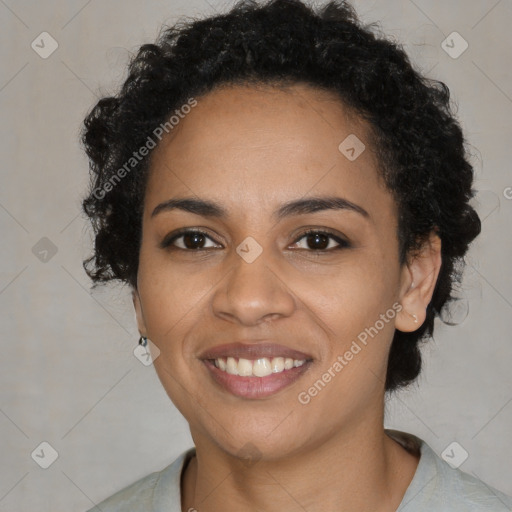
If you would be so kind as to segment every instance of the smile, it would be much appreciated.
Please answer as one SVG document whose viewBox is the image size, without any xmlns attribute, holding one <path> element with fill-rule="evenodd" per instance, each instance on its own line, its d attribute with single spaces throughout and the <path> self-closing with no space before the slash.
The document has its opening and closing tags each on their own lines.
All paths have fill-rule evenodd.
<svg viewBox="0 0 512 512">
<path fill-rule="evenodd" d="M 204 351 L 199 357 L 207 369 L 213 381 L 221 391 L 226 391 L 235 396 L 250 399 L 260 399 L 270 397 L 297 381 L 309 368 L 313 361 L 313 357 L 309 354 L 289 347 L 271 342 L 259 342 L 243 340 L 238 342 L 215 346 Z"/>
<path fill-rule="evenodd" d="M 307 361 L 304 359 L 299 360 L 291 358 L 279 357 L 269 358 L 265 357 L 253 360 L 243 358 L 228 357 L 214 359 L 214 363 L 217 368 L 229 374 L 250 377 L 265 377 L 274 373 L 281 373 L 286 370 L 301 366 Z"/>
</svg>

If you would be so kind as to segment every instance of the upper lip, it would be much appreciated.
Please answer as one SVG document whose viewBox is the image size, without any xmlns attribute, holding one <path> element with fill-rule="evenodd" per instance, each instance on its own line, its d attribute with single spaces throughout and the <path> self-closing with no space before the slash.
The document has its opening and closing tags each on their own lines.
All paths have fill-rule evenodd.
<svg viewBox="0 0 512 512">
<path fill-rule="evenodd" d="M 209 359 L 215 359 L 229 357 L 249 359 L 253 359 L 279 357 L 290 358 L 298 360 L 309 360 L 313 358 L 305 353 L 276 343 L 260 342 L 245 343 L 243 342 L 235 342 L 216 346 L 208 349 L 201 353 L 200 358 L 204 360 Z"/>
</svg>

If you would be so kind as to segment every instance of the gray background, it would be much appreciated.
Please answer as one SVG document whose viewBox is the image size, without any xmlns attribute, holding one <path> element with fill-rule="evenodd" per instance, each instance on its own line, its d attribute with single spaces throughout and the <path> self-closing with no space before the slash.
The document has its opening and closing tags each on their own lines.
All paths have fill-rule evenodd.
<svg viewBox="0 0 512 512">
<path fill-rule="evenodd" d="M 0 361 L 0 511 L 31 511 L 84 510 L 113 492 L 152 471 L 161 469 L 192 443 L 185 422 L 165 394 L 151 366 L 146 367 L 132 354 L 138 339 L 129 291 L 118 286 L 91 292 L 80 262 L 90 253 L 91 235 L 78 209 L 87 183 L 87 163 L 77 143 L 81 120 L 98 97 L 114 91 L 124 77 L 127 58 L 140 44 L 154 41 L 162 22 L 172 23 L 183 15 L 206 15 L 227 9 L 232 3 L 210 0 L 50 1 L 0 0 L 0 49 L 2 60 L 0 83 L 2 170 L 0 197 L 1 244 L 0 295 L 2 354 Z M 512 275 L 510 271 L 512 200 L 505 198 L 511 185 L 512 48 L 511 41 L 512 1 L 484 0 L 435 2 L 430 0 L 354 1 L 363 21 L 380 21 L 383 31 L 400 40 L 420 70 L 448 83 L 470 146 L 480 192 L 476 205 L 484 220 L 482 234 L 470 251 L 468 269 L 461 293 L 465 298 L 457 312 L 455 328 L 438 321 L 434 340 L 424 347 L 425 369 L 417 385 L 393 398 L 387 406 L 386 426 L 412 432 L 426 440 L 439 455 L 454 440 L 470 454 L 461 469 L 512 495 L 512 370 Z M 456 59 L 446 54 L 440 43 L 455 30 L 469 43 L 469 48 Z M 58 452 L 58 457 L 48 469 L 42 469 L 30 455 L 45 440 Z M 44 60 L 30 45 L 45 30 L 58 42 L 58 49 Z"/>
</svg>

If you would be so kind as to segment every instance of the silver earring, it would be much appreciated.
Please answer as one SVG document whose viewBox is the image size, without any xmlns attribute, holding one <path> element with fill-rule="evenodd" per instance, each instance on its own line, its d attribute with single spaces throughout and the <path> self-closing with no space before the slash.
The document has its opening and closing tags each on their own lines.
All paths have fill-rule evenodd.
<svg viewBox="0 0 512 512">
<path fill-rule="evenodd" d="M 141 336 L 139 340 L 139 345 L 141 345 L 145 347 L 146 345 L 147 347 L 147 337 Z"/>
</svg>

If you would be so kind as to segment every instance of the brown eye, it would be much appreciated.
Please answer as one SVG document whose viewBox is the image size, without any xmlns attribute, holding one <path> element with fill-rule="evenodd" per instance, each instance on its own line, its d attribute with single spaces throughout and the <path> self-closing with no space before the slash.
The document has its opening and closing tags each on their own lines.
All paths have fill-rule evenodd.
<svg viewBox="0 0 512 512">
<path fill-rule="evenodd" d="M 312 234 L 308 234 L 306 237 L 308 247 L 312 249 L 316 249 L 323 250 L 327 249 L 329 242 L 329 238 L 327 235 L 319 233 Z"/>
<path fill-rule="evenodd" d="M 205 233 L 201 231 L 191 230 L 185 230 L 165 238 L 164 241 L 159 245 L 163 248 L 170 247 L 179 249 L 192 251 L 196 250 L 209 249 L 216 247 L 216 244 L 208 246 L 205 245 L 208 241 L 213 242 L 213 240 Z"/>
<path fill-rule="evenodd" d="M 182 235 L 183 241 L 183 245 L 188 249 L 193 249 L 202 248 L 205 242 L 206 237 L 199 233 L 195 232 L 189 232 L 189 233 Z"/>
<path fill-rule="evenodd" d="M 314 230 L 309 230 L 301 235 L 295 242 L 296 245 L 300 240 L 304 240 L 305 244 L 299 248 L 312 250 L 313 251 L 328 251 L 350 247 L 350 244 L 345 240 L 329 232 Z M 333 242 L 338 245 L 332 246 L 330 242 Z"/>
</svg>

